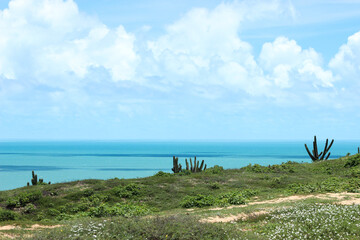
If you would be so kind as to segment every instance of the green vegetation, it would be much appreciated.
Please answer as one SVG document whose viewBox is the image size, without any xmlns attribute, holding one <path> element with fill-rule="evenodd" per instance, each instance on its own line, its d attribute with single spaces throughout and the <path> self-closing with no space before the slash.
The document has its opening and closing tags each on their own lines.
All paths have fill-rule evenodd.
<svg viewBox="0 0 360 240">
<path fill-rule="evenodd" d="M 319 239 L 327 234 L 334 239 L 360 239 L 359 222 L 358 218 L 360 211 L 357 205 L 352 206 L 332 205 L 340 199 L 307 198 L 298 202 L 268 201 L 293 195 L 320 194 L 349 192 L 352 198 L 360 197 L 360 153 L 338 159 L 308 163 L 300 163 L 289 161 L 282 164 L 263 166 L 256 164 L 237 169 L 225 170 L 217 165 L 195 173 L 190 170 L 182 170 L 177 173 L 158 172 L 154 176 L 138 179 L 87 180 L 54 184 L 36 185 L 0 192 L 0 225 L 13 225 L 28 226 L 34 224 L 59 224 L 63 227 L 32 232 L 31 239 L 64 239 L 94 239 L 93 234 L 98 239 L 267 239 Z M 240 215 L 247 218 L 236 218 L 231 222 L 207 222 L 199 219 L 215 218 Z M 26 237 L 25 230 L 12 230 L 11 234 Z M 263 212 L 260 216 L 257 212 Z"/>
</svg>

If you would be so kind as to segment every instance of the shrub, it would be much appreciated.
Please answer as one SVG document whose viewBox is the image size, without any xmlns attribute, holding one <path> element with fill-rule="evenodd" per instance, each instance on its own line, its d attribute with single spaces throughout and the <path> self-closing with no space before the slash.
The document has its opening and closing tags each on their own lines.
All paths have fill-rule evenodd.
<svg viewBox="0 0 360 240">
<path fill-rule="evenodd" d="M 347 168 L 355 167 L 356 166 L 360 165 L 360 155 L 358 154 L 356 155 L 355 155 L 347 159 L 344 166 Z"/>
<path fill-rule="evenodd" d="M 219 189 L 220 189 L 220 184 L 216 182 L 215 183 L 211 183 L 209 186 L 209 188 L 214 190 Z"/>
<path fill-rule="evenodd" d="M 137 184 L 131 183 L 125 186 L 120 186 L 113 189 L 113 193 L 114 192 L 116 196 L 123 198 L 130 198 L 134 196 L 136 196 L 140 194 L 140 189 L 141 189 L 139 185 Z"/>
<path fill-rule="evenodd" d="M 26 204 L 26 205 L 23 210 L 24 213 L 29 214 L 35 212 L 36 208 L 34 204 L 30 203 Z"/>
<path fill-rule="evenodd" d="M 205 170 L 205 172 L 213 174 L 219 174 L 223 172 L 224 170 L 222 166 L 216 165 L 213 167 L 209 168 Z"/>
<path fill-rule="evenodd" d="M 16 213 L 12 211 L 6 210 L 0 208 L 0 221 L 4 221 L 15 220 L 17 218 L 17 214 Z"/>
<path fill-rule="evenodd" d="M 36 191 L 34 192 L 24 192 L 14 197 L 12 197 L 7 200 L 6 207 L 11 209 L 12 208 L 19 207 L 23 207 L 27 204 L 29 203 L 33 203 L 40 199 L 42 196 L 41 192 L 40 191 Z"/>
<path fill-rule="evenodd" d="M 174 176 L 170 173 L 167 173 L 162 171 L 157 172 L 154 176 L 157 177 L 167 177 Z"/>
<path fill-rule="evenodd" d="M 210 196 L 206 196 L 201 194 L 199 194 L 195 196 L 185 196 L 181 203 L 180 203 L 182 207 L 186 208 L 197 207 L 202 208 L 200 207 L 212 206 L 214 205 L 216 201 L 214 197 Z"/>
</svg>

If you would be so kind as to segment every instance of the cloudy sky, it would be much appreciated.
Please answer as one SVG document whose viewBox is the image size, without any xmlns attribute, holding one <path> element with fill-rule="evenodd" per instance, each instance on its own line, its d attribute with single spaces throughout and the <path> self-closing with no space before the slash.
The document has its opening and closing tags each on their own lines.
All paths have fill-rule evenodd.
<svg viewBox="0 0 360 240">
<path fill-rule="evenodd" d="M 0 0 L 0 140 L 28 139 L 45 140 L 70 139 L 108 140 L 121 139 L 162 140 L 204 139 L 209 140 L 293 140 L 311 139 L 315 133 L 319 138 L 360 139 L 360 0 L 292 0 L 276 1 L 262 0 L 231 1 L 197 0 L 172 1 L 166 0 L 106 0 L 102 1 L 76 0 Z"/>
</svg>

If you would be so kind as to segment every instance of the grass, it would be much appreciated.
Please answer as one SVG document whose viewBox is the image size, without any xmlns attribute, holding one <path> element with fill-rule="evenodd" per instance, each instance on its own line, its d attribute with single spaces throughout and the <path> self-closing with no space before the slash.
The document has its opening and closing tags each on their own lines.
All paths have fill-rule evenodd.
<svg viewBox="0 0 360 240">
<path fill-rule="evenodd" d="M 351 239 L 360 238 L 360 232 L 353 230 L 358 227 L 356 217 L 357 211 L 355 207 L 348 214 L 343 215 L 343 221 L 337 220 L 329 225 L 332 231 L 321 228 L 325 222 L 324 218 L 338 219 L 346 207 L 331 205 L 332 200 L 308 199 L 300 204 L 296 203 L 278 203 L 217 210 L 218 215 L 235 215 L 241 213 L 249 213 L 264 209 L 270 212 L 268 216 L 255 216 L 243 221 L 232 223 L 204 223 L 197 220 L 216 214 L 210 208 L 234 205 L 243 205 L 249 202 L 259 201 L 299 194 L 314 194 L 334 192 L 360 192 L 360 154 L 337 159 L 310 163 L 289 162 L 270 166 L 250 165 L 244 168 L 224 170 L 220 167 L 210 168 L 203 172 L 190 174 L 171 174 L 160 172 L 151 177 L 136 179 L 85 180 L 47 185 L 31 186 L 0 192 L 0 225 L 30 225 L 35 223 L 48 224 L 62 224 L 62 228 L 35 231 L 31 235 L 31 239 L 46 239 L 50 236 L 54 239 L 61 239 L 66 236 L 71 239 L 95 239 L 108 239 L 115 236 L 121 236 L 114 239 L 267 239 L 271 238 L 276 239 L 319 239 L 326 234 L 330 234 L 335 239 Z M 312 210 L 316 215 L 307 215 L 309 219 L 316 220 L 318 225 L 308 223 L 307 227 L 300 225 L 305 223 L 296 213 L 306 214 Z M 305 235 L 294 235 L 288 222 L 294 223 L 296 228 L 304 229 Z M 315 229 L 321 229 L 323 235 L 316 235 Z M 326 215 L 323 209 L 331 210 L 332 215 Z M 74 226 L 82 226 L 83 231 L 74 229 Z M 185 208 L 194 208 L 189 212 Z M 15 236 L 24 236 L 27 234 L 19 234 Z M 123 231 L 125 235 L 118 235 Z M 320 202 L 324 205 L 315 204 Z M 349 222 L 349 226 L 344 223 Z M 95 229 L 98 234 L 94 234 Z"/>
</svg>

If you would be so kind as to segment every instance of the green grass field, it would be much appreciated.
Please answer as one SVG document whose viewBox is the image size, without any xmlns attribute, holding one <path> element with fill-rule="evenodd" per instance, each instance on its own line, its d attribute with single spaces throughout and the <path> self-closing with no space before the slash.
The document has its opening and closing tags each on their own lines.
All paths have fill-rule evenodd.
<svg viewBox="0 0 360 240">
<path fill-rule="evenodd" d="M 35 239 L 360 239 L 360 206 L 355 204 L 360 198 L 360 154 L 337 159 L 308 163 L 289 162 L 270 166 L 250 165 L 240 169 L 223 170 L 219 165 L 198 173 L 190 173 L 186 172 L 174 174 L 160 172 L 151 177 L 135 179 L 87 180 L 47 185 L 32 186 L 0 192 L 0 238 Z"/>
</svg>

